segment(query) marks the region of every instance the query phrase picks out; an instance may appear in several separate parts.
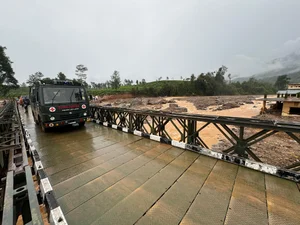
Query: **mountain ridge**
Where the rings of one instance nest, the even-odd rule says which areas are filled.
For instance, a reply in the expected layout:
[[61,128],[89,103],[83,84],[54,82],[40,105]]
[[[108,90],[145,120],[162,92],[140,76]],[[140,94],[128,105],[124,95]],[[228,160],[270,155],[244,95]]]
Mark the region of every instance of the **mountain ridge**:
[[278,76],[287,74],[289,78],[290,76],[290,82],[300,82],[300,49],[297,50],[283,57],[276,58],[265,64],[272,69],[270,69],[264,72],[258,73],[251,76],[245,77],[238,77],[234,79],[233,78],[233,82],[241,82],[249,80],[251,78],[255,78],[255,79],[264,81],[270,83],[275,83],[276,80]]

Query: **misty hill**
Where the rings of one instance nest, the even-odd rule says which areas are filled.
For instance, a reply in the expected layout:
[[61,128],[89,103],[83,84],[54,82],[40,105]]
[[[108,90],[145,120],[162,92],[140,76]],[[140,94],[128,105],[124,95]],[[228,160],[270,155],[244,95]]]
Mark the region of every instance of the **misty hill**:
[[264,72],[248,77],[242,77],[234,79],[233,81],[236,82],[240,81],[241,82],[249,80],[252,77],[258,80],[261,80],[270,83],[275,83],[276,80],[278,76],[287,74],[290,78],[290,82],[300,82],[300,52],[299,50],[295,52],[294,52],[283,57],[274,59],[266,64],[267,68],[271,68],[270,69]]

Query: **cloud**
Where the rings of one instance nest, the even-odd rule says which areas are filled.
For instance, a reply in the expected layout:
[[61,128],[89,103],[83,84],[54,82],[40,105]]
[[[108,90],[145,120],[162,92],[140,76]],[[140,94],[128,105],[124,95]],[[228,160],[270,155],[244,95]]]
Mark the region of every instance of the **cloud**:
[[264,64],[260,58],[246,55],[244,54],[237,54],[230,58],[230,59],[227,64],[231,73],[235,76],[243,77],[246,76],[250,76],[260,71],[264,68]]
[[277,58],[278,57],[282,57],[286,55],[290,54],[294,52],[300,54],[300,37],[296,37],[298,38],[288,40],[286,41],[280,46],[273,50],[271,57]]
[[297,60],[300,54],[300,37],[289,40],[284,42],[278,47],[262,58],[248,55],[244,54],[237,54],[230,58],[228,65],[233,74],[237,74],[242,77],[245,76],[250,76],[258,73],[275,70],[278,70],[293,66],[295,64],[299,64]]
[[298,11],[300,4],[300,0],[291,0],[282,5],[281,1],[253,0],[249,2],[234,0],[219,1],[195,0],[184,1],[178,0],[113,0],[109,1],[99,0],[67,0],[37,1],[21,1],[17,4],[13,1],[3,1],[1,5],[3,9],[0,15],[0,44],[7,47],[7,53],[14,62],[13,66],[17,77],[20,82],[26,81],[28,75],[38,71],[44,72],[45,76],[53,77],[62,70],[68,77],[74,77],[75,66],[82,63],[88,67],[88,81],[103,82],[109,79],[114,70],[119,70],[122,80],[126,78],[151,81],[161,77],[184,77],[208,71],[212,68],[217,68],[223,64],[229,67],[229,72],[246,76],[271,67],[278,67],[282,65],[266,65],[268,61],[277,57],[282,57],[300,45],[300,38],[290,38],[299,37],[300,15]]
[[289,40],[284,43],[284,46],[289,47],[294,47],[292,48],[299,47],[300,47],[300,37],[297,38],[293,40]]

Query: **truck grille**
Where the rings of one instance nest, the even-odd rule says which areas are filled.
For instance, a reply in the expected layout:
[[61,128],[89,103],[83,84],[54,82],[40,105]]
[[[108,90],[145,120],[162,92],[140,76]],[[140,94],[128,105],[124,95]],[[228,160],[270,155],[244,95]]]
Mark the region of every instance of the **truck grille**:
[[61,119],[63,120],[67,120],[79,118],[79,113],[76,113],[72,114],[60,115]]

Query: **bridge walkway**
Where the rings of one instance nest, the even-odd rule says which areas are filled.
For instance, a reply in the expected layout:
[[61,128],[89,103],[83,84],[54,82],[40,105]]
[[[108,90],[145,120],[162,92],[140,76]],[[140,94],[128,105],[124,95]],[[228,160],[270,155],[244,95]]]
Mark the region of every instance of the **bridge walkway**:
[[232,164],[143,138],[92,123],[87,123],[85,128],[69,128],[42,133],[39,127],[34,124],[31,114],[23,114],[24,121],[40,157],[54,190],[55,194],[69,224],[79,224],[83,225],[94,224],[215,224],[296,224],[300,224],[300,197],[299,184],[273,176]]

